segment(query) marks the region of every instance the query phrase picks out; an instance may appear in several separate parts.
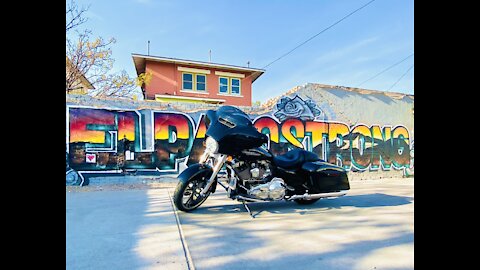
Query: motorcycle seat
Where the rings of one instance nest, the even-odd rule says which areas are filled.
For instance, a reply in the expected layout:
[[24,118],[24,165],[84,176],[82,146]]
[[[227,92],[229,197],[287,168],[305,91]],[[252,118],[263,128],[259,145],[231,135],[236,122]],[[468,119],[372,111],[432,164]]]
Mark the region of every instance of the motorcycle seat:
[[309,162],[321,160],[318,155],[312,152],[301,149],[294,149],[284,154],[277,156],[273,158],[273,163],[277,166],[283,168],[287,170],[294,170],[301,168],[302,164],[306,162]]

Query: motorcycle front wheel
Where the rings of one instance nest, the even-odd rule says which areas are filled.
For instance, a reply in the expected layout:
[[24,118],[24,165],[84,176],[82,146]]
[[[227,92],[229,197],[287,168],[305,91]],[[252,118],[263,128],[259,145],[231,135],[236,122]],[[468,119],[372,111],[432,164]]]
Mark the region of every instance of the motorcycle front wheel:
[[205,175],[198,175],[184,182],[182,180],[178,183],[173,196],[174,203],[177,208],[182,211],[188,212],[193,210],[197,208],[207,199],[211,192],[210,190],[203,196],[200,195],[200,193],[204,186],[205,186],[208,179]]

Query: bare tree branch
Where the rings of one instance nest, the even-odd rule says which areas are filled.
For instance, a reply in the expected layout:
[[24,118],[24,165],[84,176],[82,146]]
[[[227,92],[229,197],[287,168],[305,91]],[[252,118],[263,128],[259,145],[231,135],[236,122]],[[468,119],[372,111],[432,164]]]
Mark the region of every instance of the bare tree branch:
[[89,6],[85,8],[86,7],[78,7],[77,3],[76,3],[72,0],[71,0],[69,4],[67,4],[66,13],[66,32],[86,22],[87,20],[88,19],[83,16],[83,13],[87,11],[89,8]]
[[98,90],[93,91],[93,95],[97,97],[131,97],[133,93],[137,90],[137,86],[135,82],[131,79],[125,70],[120,71],[122,72],[108,75],[106,79],[98,82],[99,87]]
[[141,78],[131,79],[125,70],[115,73],[111,72],[115,61],[112,56],[112,51],[111,46],[117,41],[113,38],[107,39],[100,37],[92,38],[92,32],[88,29],[81,31],[75,29],[74,34],[68,32],[82,24],[87,20],[83,15],[89,8],[79,8],[77,4],[72,0],[67,7],[66,12],[67,17],[66,24],[66,29],[68,34],[66,38],[66,92],[68,93],[75,89],[82,88],[86,79],[95,89],[88,94],[99,97],[131,97],[135,91],[137,86],[147,83],[145,74]]

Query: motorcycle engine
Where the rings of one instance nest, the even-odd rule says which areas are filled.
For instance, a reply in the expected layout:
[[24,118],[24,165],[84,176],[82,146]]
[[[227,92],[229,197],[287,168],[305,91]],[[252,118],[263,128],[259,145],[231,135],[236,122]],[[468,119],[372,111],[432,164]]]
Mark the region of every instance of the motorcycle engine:
[[242,185],[246,187],[246,188],[250,188],[250,186],[266,182],[264,178],[268,175],[268,164],[263,161],[257,163],[253,162],[246,162],[240,161],[235,163],[232,167],[234,169],[235,173],[241,181]]
[[248,194],[254,197],[261,199],[265,199],[280,200],[284,198],[285,194],[285,184],[283,180],[283,179],[275,177],[270,182],[263,184],[257,185],[252,188],[248,191]]
[[247,191],[247,194],[258,199],[267,199],[278,200],[283,199],[285,192],[285,184],[282,178],[271,178],[269,170],[269,164],[263,160],[256,163],[240,161],[235,163],[232,167],[240,180],[240,186]]

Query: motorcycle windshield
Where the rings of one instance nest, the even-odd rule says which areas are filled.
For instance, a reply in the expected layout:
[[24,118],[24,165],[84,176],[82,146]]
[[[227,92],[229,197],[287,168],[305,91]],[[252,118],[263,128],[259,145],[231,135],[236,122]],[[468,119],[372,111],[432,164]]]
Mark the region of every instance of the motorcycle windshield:
[[219,153],[230,154],[236,151],[257,147],[258,147],[267,142],[267,136],[257,131],[248,115],[239,109],[232,106],[223,106],[215,111],[211,110],[207,111],[206,120],[207,128],[206,135],[216,140],[219,144]]

